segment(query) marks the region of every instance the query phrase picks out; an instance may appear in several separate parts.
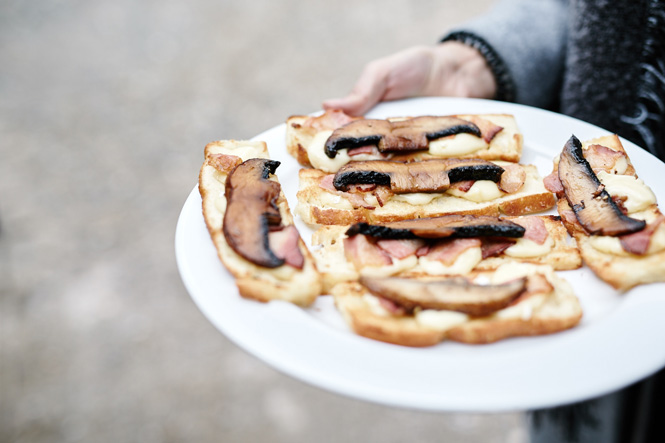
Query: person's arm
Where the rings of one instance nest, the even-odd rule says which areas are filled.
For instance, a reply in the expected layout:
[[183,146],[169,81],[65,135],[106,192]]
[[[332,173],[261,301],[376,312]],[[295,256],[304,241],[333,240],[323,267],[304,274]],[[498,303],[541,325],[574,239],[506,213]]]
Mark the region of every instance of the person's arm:
[[381,101],[418,96],[446,96],[492,98],[544,107],[550,106],[555,102],[564,62],[568,0],[505,0],[499,2],[486,14],[454,30],[445,37],[440,45],[414,47],[368,63],[350,93],[345,97],[323,101],[323,109],[341,109],[350,114],[361,115]]
[[568,0],[504,0],[498,2],[485,14],[452,30],[442,41],[455,41],[464,43],[477,49],[485,58],[494,76],[497,86],[497,99],[516,102],[539,107],[551,107],[556,101],[564,67],[568,16]]

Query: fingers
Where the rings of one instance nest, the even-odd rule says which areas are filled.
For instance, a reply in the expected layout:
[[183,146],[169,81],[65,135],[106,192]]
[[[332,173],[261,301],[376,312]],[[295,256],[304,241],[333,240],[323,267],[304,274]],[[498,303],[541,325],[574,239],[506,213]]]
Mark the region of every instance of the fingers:
[[431,71],[432,57],[432,49],[422,46],[416,46],[368,63],[363,70],[351,93],[342,98],[327,100],[323,102],[324,109],[340,109],[351,115],[362,115],[381,101],[398,99],[420,95]]
[[346,96],[342,98],[330,99],[323,102],[323,109],[340,109],[351,115],[363,115],[383,98],[386,92],[390,70],[388,65],[385,59],[379,59],[368,64],[363,70],[352,91]]

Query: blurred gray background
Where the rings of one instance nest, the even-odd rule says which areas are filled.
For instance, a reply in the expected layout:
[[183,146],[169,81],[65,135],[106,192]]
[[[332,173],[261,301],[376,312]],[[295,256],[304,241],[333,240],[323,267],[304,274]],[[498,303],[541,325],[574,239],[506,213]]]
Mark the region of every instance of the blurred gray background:
[[432,44],[453,25],[486,10],[492,0],[446,1],[282,1],[4,0],[0,3],[0,370],[1,379],[0,442],[248,442],[427,441],[520,443],[528,441],[522,414],[436,414],[385,407],[338,396],[284,376],[232,344],[202,316],[183,287],[176,268],[173,243],[177,216],[196,180],[205,143],[216,139],[247,138],[283,122],[289,115],[317,111],[323,99],[347,93],[365,62],[415,44]]

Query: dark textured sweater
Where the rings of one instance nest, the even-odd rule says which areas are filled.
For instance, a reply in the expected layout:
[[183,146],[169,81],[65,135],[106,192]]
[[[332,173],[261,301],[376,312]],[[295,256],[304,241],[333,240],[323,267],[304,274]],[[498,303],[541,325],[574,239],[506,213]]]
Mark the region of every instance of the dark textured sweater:
[[552,109],[597,125],[625,137],[665,161],[665,0],[504,0],[498,2],[487,14],[451,32],[442,40],[459,40],[476,47],[486,57],[498,83],[497,99]]

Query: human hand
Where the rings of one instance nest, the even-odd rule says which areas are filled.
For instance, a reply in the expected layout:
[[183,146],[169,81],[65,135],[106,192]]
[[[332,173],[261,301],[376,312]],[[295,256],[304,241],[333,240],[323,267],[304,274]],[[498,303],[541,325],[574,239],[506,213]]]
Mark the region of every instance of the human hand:
[[465,44],[453,41],[448,41],[433,47],[421,46],[413,47],[386,57],[372,61],[366,65],[352,90],[346,97],[327,100],[323,102],[323,109],[340,109],[351,115],[362,115],[379,102],[417,96],[445,96],[487,98],[494,98],[496,91],[496,82],[483,56],[475,49]]

